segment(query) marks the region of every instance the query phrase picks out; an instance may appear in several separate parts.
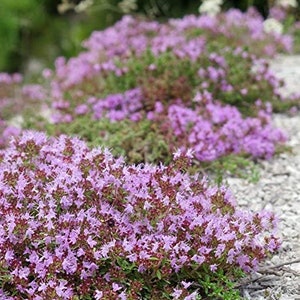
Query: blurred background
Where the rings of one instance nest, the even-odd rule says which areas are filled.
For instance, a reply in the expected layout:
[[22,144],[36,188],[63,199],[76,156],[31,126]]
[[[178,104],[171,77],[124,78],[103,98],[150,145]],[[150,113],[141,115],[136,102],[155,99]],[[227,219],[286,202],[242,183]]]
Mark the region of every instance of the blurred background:
[[[18,72],[36,74],[44,67],[52,67],[56,56],[72,57],[82,50],[81,43],[95,30],[100,30],[113,24],[125,14],[141,14],[149,18],[161,20],[178,17],[188,14],[197,14],[201,1],[197,0],[13,0],[0,0],[0,72]],[[263,16],[267,17],[269,8],[275,0],[225,0],[222,8],[227,9],[233,7],[238,8],[244,11],[250,6],[255,6]]]

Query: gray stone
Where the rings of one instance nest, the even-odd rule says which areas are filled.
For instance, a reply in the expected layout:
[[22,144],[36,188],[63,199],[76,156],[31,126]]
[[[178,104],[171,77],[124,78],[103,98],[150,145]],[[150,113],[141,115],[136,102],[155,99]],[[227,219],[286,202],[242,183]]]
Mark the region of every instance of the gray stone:
[[[255,184],[250,183],[245,180],[238,178],[227,178],[227,182],[236,198],[238,204],[245,209],[255,210],[266,209],[275,212],[280,219],[279,228],[279,234],[282,238],[282,246],[276,255],[264,262],[262,268],[268,270],[275,266],[273,277],[269,277],[267,281],[257,282],[250,284],[244,288],[243,293],[245,299],[257,300],[262,299],[300,300],[300,263],[288,264],[282,267],[275,267],[281,264],[290,262],[300,258],[300,113],[292,117],[282,114],[274,114],[273,121],[274,126],[282,129],[288,134],[289,138],[287,145],[292,146],[292,153],[283,153],[268,161],[262,161],[260,164],[260,181]],[[286,85],[280,90],[283,95],[289,95],[295,92],[300,92],[299,84],[300,80],[300,56],[285,56],[281,55],[269,63],[271,67],[278,77],[286,80]]]

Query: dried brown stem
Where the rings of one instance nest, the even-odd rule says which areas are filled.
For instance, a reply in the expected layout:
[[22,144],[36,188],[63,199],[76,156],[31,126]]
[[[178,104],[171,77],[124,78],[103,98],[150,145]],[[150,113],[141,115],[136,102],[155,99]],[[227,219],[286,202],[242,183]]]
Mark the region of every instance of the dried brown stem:
[[283,266],[292,265],[290,264],[300,263],[300,259],[296,259],[296,260],[286,262],[276,265],[260,269],[258,272],[264,272],[270,269],[274,269],[279,268]]
[[267,276],[268,273],[272,272],[273,269],[277,269],[282,267],[285,266],[297,263],[300,263],[300,259],[296,259],[296,260],[286,262],[272,266],[263,268],[258,270],[258,273],[263,273],[264,275],[259,276],[255,278],[249,279],[244,282],[240,283],[235,286],[236,288],[240,288],[241,287],[249,284],[250,283],[256,282],[262,279]]

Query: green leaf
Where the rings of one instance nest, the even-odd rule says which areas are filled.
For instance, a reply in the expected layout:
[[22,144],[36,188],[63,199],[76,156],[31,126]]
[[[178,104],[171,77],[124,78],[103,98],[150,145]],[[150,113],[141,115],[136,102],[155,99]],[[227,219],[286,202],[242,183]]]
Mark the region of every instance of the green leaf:
[[160,260],[156,257],[150,257],[149,260],[152,261],[157,261]]
[[158,271],[157,269],[156,274],[157,277],[160,281],[162,279],[162,275],[159,269]]

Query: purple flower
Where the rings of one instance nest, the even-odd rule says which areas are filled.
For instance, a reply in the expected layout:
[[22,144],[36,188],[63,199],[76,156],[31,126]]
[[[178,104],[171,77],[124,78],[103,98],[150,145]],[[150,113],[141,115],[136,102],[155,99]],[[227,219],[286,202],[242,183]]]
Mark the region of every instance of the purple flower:
[[170,295],[175,299],[179,299],[183,291],[180,289],[174,289],[174,292]]
[[65,280],[61,280],[59,283],[59,286],[56,287],[55,290],[57,294],[57,296],[62,297],[64,299],[70,299],[71,295],[72,297],[72,293],[70,289],[70,287],[69,289],[66,285],[67,282]]
[[116,283],[112,283],[112,288],[114,292],[115,290],[115,292],[120,290],[121,288],[122,290],[122,287]]
[[[134,266],[134,272],[148,276],[155,268],[167,281],[170,276],[179,276],[185,293],[191,292],[190,299],[194,298],[193,286],[185,281],[182,271],[197,264],[200,270],[202,265],[208,264],[213,272],[220,263],[240,268],[247,272],[255,268],[262,257],[277,250],[280,242],[272,235],[277,219],[269,212],[250,213],[237,209],[234,199],[225,187],[210,187],[206,179],[200,179],[199,175],[190,175],[179,170],[176,166],[179,162],[188,164],[193,155],[190,151],[179,151],[169,166],[144,165],[126,165],[123,159],[115,158],[108,150],[96,149],[89,149],[85,143],[77,139],[64,136],[49,139],[42,133],[26,132],[25,135],[13,141],[7,149],[0,152],[0,194],[5,195],[0,202],[0,218],[5,219],[5,224],[0,225],[0,260],[7,270],[12,288],[42,298],[49,292],[58,297],[65,299],[71,299],[85,283],[88,289],[96,290],[94,297],[99,299],[110,292],[116,293],[122,299],[128,298],[128,291],[114,277],[116,272],[124,275],[123,264]],[[95,281],[95,275],[98,270],[105,270],[105,274]],[[13,205],[15,201],[23,192],[24,196],[18,205]],[[124,286],[129,287],[132,282],[125,276]],[[76,205],[79,194],[83,204]],[[24,250],[22,255],[17,255],[21,246]],[[160,269],[163,261],[165,269]],[[35,149],[34,156],[31,149]]]
[[103,292],[98,290],[96,290],[95,295],[95,299],[98,300],[102,298],[103,296]]
[[62,265],[63,269],[65,270],[67,274],[72,274],[76,272],[78,266],[77,259],[74,255],[73,253],[69,253],[67,257],[63,260]]

